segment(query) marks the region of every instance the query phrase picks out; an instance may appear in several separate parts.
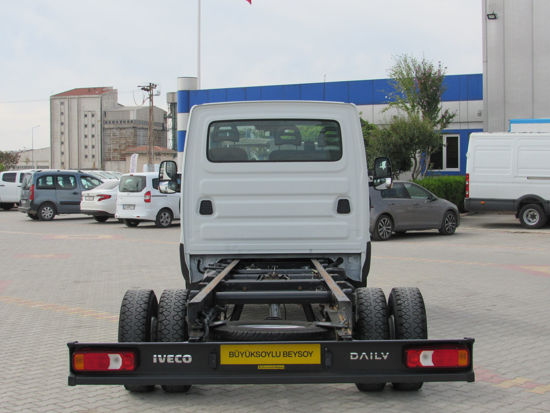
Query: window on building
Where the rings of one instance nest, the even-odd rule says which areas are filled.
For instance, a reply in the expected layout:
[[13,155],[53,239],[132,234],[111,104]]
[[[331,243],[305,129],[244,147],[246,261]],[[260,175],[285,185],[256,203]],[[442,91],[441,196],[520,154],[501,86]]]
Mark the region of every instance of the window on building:
[[87,114],[84,114],[84,117],[87,118]]
[[431,165],[430,170],[459,170],[460,167],[459,162],[459,155],[460,139],[458,135],[443,135],[443,145],[441,149],[431,155],[430,164]]
[[95,115],[93,112],[91,115],[92,118],[96,116]]
[[88,155],[86,155],[83,157],[87,159],[88,157]]
[[60,125],[63,126],[64,124],[63,120],[62,122],[61,120]]
[[61,130],[60,135],[63,135],[65,133],[62,131]]
[[87,149],[88,147],[88,145],[84,145],[84,148]]
[[92,145],[92,149],[95,149],[95,145]]
[[84,124],[84,128],[87,128],[87,124]]
[[60,112],[60,115],[63,116],[64,116],[64,112]]

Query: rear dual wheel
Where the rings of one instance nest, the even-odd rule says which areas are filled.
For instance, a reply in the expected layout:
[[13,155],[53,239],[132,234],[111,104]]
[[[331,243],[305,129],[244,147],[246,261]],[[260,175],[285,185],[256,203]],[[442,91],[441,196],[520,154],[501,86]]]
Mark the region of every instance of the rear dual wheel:
[[[118,339],[119,342],[147,342],[156,341],[158,303],[155,294],[152,290],[128,290],[125,294],[120,309]],[[154,385],[124,385],[127,391],[140,393],[154,391]]]
[[[158,322],[157,339],[161,342],[180,342],[187,341],[188,337],[188,333],[186,321],[188,291],[180,289],[164,290],[159,301]],[[161,385],[162,389],[166,392],[171,393],[184,393],[189,391],[192,385]]]
[[[424,339],[428,339],[427,326],[427,320],[423,298],[419,289],[410,287],[406,288],[401,287],[392,289],[388,302],[390,337],[397,340]],[[392,383],[395,390],[412,391],[419,390],[422,386],[424,382],[396,383]]]
[[[381,340],[394,339],[398,340],[427,339],[427,320],[423,298],[418,288],[395,288],[391,291],[387,306],[383,290],[377,288],[357,288],[355,292],[355,311],[356,319],[354,331],[354,339],[361,340]],[[386,383],[355,383],[358,389],[365,392],[380,391],[384,389]],[[424,382],[401,383],[393,382],[393,386],[395,390],[412,391],[419,390]]]

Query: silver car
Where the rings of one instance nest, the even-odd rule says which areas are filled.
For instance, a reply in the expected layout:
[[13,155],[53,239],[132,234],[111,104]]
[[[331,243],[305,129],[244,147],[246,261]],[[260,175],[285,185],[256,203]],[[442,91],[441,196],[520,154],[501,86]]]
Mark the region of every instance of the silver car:
[[419,230],[438,229],[441,234],[450,235],[454,233],[460,222],[460,216],[457,206],[451,202],[437,197],[432,193],[419,185],[411,182],[394,181],[391,189],[377,190],[370,186],[370,231],[373,239],[384,241],[389,239],[393,233],[403,233],[409,230]]

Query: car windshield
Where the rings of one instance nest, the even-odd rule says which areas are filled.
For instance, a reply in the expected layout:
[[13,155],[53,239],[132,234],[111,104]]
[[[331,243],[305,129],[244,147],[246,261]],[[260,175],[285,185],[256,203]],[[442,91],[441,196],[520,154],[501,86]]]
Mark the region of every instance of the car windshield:
[[96,187],[95,189],[100,190],[108,190],[116,188],[118,185],[119,187],[119,181],[117,180],[109,180],[111,181],[107,181]]
[[146,176],[128,175],[126,176],[122,176],[120,181],[119,190],[121,192],[141,192],[145,188],[146,184]]
[[336,121],[327,120],[272,119],[268,120],[241,120],[213,122],[209,125],[207,151],[207,157],[212,162],[299,162],[336,161],[342,158],[342,142],[340,126]]

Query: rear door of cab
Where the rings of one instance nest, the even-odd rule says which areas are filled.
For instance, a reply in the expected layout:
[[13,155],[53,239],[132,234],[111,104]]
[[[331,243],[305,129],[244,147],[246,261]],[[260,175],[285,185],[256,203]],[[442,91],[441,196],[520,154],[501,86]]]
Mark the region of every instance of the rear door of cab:
[[[191,113],[184,155],[183,207],[184,212],[183,239],[186,254],[263,254],[295,254],[316,255],[332,253],[364,253],[368,239],[368,180],[362,135],[357,110],[353,105],[313,102],[238,102],[229,104],[195,106]],[[234,160],[220,162],[207,158],[209,129],[215,121],[262,120],[268,119],[325,120],[338,123],[343,147],[341,158],[329,161],[289,161],[243,162],[234,150]],[[250,144],[246,134],[241,129],[238,144],[243,148]],[[316,136],[312,149],[320,149],[321,142]],[[280,151],[286,150],[281,144]]]

